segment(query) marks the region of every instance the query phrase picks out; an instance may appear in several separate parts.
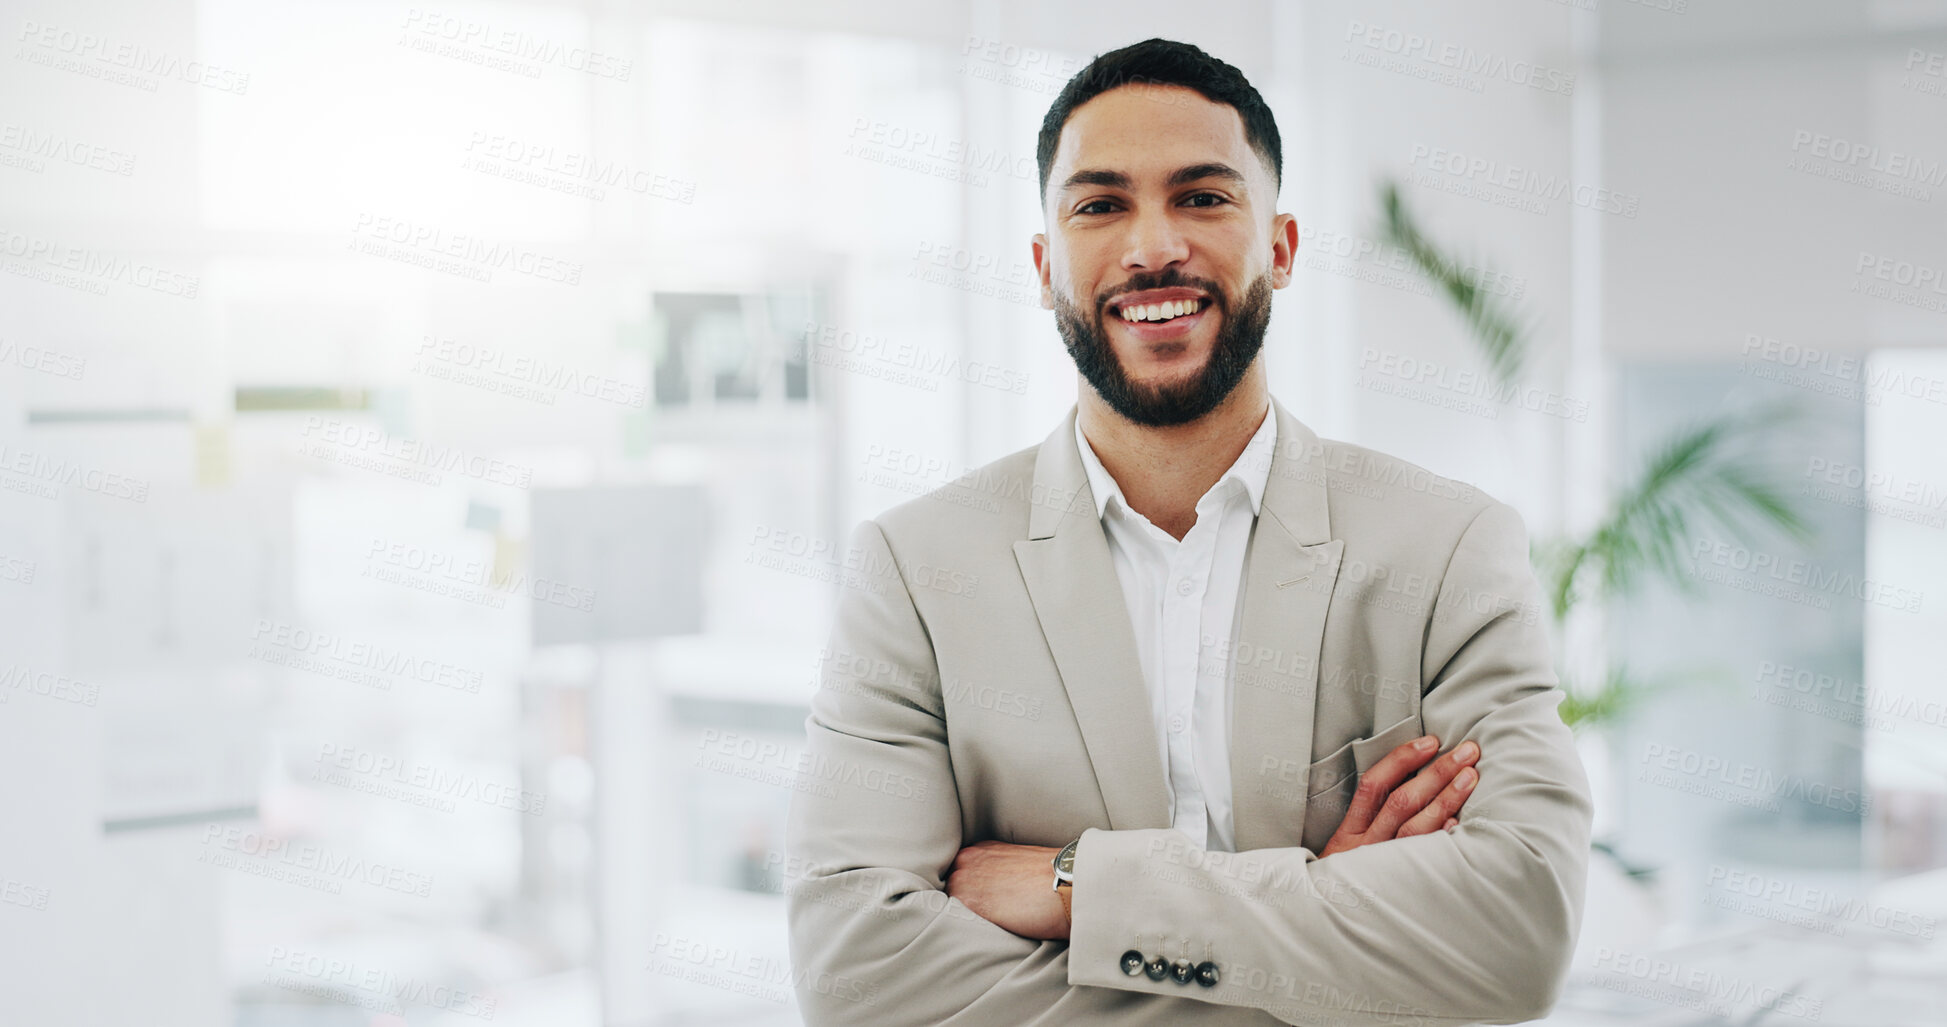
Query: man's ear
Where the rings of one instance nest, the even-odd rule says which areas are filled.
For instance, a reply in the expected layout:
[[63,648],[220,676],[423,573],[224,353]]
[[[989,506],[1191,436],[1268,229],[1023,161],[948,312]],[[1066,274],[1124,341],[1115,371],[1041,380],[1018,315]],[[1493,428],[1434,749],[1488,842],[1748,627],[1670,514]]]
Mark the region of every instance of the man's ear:
[[1031,238],[1031,250],[1039,281],[1041,304],[1044,309],[1054,309],[1053,294],[1051,284],[1051,263],[1049,259],[1046,235],[1042,233],[1035,233]]
[[1282,289],[1290,283],[1295,260],[1295,252],[1300,240],[1297,223],[1293,215],[1281,213],[1274,217],[1272,236],[1273,251],[1271,264],[1272,282],[1273,288]]

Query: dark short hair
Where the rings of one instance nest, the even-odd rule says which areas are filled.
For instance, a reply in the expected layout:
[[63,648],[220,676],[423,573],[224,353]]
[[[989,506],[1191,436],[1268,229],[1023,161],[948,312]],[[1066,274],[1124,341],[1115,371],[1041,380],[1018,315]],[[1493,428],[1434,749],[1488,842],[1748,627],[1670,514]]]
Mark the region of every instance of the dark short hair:
[[1063,127],[1075,109],[1104,92],[1126,85],[1169,85],[1190,88],[1211,101],[1231,106],[1239,112],[1248,143],[1273,172],[1274,182],[1281,184],[1282,165],[1280,136],[1272,113],[1259,93],[1237,68],[1212,56],[1190,43],[1153,38],[1099,55],[1066,83],[1046,114],[1038,137],[1037,158],[1041,192],[1045,199],[1051,166]]

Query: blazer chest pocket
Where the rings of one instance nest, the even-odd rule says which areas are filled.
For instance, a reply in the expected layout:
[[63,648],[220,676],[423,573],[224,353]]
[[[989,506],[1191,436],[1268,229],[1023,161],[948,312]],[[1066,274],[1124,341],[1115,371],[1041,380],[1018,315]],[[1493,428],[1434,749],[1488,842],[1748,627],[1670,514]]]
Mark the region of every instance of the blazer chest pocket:
[[1421,718],[1416,712],[1366,738],[1353,740],[1309,767],[1302,844],[1316,853],[1323,848],[1341,823],[1356,789],[1359,776],[1391,750],[1424,734]]

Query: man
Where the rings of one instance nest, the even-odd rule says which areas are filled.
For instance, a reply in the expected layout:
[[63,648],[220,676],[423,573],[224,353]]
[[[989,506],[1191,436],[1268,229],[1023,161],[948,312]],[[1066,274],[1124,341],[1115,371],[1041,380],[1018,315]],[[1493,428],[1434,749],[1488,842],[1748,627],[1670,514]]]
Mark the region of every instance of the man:
[[1522,518],[1471,487],[1364,448],[1318,438],[1269,397],[1260,353],[1272,290],[1288,285],[1298,235],[1293,217],[1275,212],[1282,156],[1270,110],[1237,70],[1186,44],[1152,40],[1101,56],[1065,87],[1047,116],[1038,146],[1047,230],[1031,242],[1044,296],[1082,379],[1075,411],[1044,441],[859,525],[808,730],[807,783],[794,792],[788,831],[790,944],[800,1006],[808,1024],[1441,1024],[1518,1022],[1544,1015],[1558,994],[1579,926],[1591,814],[1586,779],[1564,724]]

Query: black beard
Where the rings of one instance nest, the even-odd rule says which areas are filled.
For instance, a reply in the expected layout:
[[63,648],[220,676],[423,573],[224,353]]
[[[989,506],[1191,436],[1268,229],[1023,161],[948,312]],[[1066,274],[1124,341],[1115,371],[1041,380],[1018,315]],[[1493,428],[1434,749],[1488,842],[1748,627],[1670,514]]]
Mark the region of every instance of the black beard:
[[1108,338],[1104,322],[1109,296],[1098,297],[1093,318],[1085,317],[1065,296],[1055,293],[1056,325],[1079,371],[1111,408],[1131,422],[1152,427],[1176,426],[1194,421],[1216,408],[1237,386],[1262,347],[1270,314],[1271,290],[1268,271],[1249,286],[1241,304],[1233,306],[1216,284],[1173,271],[1159,275],[1137,275],[1118,293],[1174,287],[1199,287],[1210,294],[1213,305],[1221,308],[1223,320],[1212,351],[1201,371],[1189,380],[1169,385],[1138,385],[1129,379]]

